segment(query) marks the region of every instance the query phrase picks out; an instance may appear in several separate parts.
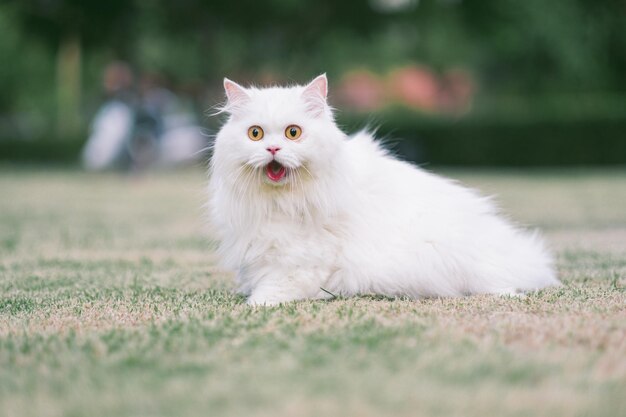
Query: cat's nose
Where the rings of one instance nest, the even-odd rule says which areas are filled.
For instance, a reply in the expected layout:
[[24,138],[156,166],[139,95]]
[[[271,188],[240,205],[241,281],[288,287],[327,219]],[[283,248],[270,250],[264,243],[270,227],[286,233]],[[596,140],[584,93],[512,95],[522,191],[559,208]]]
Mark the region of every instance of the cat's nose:
[[282,148],[278,147],[269,147],[265,149],[273,155],[274,155]]

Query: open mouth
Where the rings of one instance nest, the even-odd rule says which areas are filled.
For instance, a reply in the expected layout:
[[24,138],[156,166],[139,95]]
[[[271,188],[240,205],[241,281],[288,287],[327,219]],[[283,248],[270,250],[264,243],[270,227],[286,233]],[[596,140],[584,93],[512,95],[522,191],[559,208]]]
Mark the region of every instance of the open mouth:
[[265,169],[267,177],[274,182],[278,182],[282,180],[286,175],[286,168],[281,164],[275,160],[266,165]]

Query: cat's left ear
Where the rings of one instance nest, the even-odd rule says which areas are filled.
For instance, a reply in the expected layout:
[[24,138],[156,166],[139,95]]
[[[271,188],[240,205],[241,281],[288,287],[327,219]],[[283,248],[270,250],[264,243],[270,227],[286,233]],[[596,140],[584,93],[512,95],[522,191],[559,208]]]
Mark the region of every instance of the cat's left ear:
[[317,116],[323,114],[328,108],[326,100],[328,91],[328,81],[325,73],[318,76],[307,85],[305,87],[302,95],[308,106],[309,111]]
[[244,103],[250,98],[245,88],[241,86],[235,82],[228,79],[229,78],[224,78],[223,85],[224,83],[224,88],[228,101],[228,107],[236,107]]

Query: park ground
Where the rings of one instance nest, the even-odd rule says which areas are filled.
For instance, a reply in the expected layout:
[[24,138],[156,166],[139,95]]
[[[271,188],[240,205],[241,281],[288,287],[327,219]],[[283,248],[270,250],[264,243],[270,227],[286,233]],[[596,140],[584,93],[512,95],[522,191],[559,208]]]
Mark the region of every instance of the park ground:
[[557,255],[558,270],[564,285],[519,298],[484,296],[450,299],[411,300],[368,297],[295,303],[273,308],[251,308],[232,292],[232,276],[216,268],[211,237],[204,224],[205,176],[203,169],[150,173],[140,176],[112,174],[93,175],[73,170],[2,166],[0,170],[0,415],[5,417],[100,416],[363,416],[388,415],[411,416],[626,416],[626,169],[510,170],[491,171],[449,170],[443,172],[489,194],[496,194],[503,209],[520,224],[538,226]]

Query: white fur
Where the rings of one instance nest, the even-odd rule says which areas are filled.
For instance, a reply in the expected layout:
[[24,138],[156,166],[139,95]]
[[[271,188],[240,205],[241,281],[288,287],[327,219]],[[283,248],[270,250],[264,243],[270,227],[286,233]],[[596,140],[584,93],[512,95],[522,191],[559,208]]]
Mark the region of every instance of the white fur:
[[[537,234],[518,229],[499,215],[493,203],[476,192],[390,156],[366,131],[348,138],[335,124],[330,107],[326,103],[326,77],[320,76],[306,87],[247,89],[225,79],[228,102],[223,109],[231,115],[216,137],[210,171],[210,215],[220,242],[219,254],[224,266],[236,272],[240,291],[249,296],[248,303],[271,305],[301,299],[331,297],[324,289],[336,295],[379,294],[388,296],[439,297],[478,294],[517,294],[557,284],[551,256]],[[263,168],[273,157],[265,149],[270,146],[282,147],[275,159],[289,169],[287,177],[278,185],[266,179]],[[284,137],[285,128],[293,123],[302,127],[302,136],[295,142]],[[254,142],[246,136],[251,125],[261,126],[265,132],[264,139]]]

